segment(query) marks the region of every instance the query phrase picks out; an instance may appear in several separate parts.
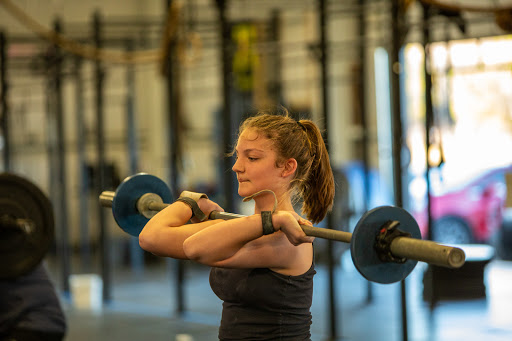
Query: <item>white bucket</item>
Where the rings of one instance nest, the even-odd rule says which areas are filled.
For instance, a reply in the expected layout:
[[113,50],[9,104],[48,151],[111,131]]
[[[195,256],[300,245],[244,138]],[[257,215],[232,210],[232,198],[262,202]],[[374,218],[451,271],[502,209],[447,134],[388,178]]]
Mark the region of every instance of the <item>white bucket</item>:
[[97,312],[102,310],[102,299],[103,285],[102,280],[97,274],[79,274],[70,276],[70,283],[73,306],[78,309],[87,310]]

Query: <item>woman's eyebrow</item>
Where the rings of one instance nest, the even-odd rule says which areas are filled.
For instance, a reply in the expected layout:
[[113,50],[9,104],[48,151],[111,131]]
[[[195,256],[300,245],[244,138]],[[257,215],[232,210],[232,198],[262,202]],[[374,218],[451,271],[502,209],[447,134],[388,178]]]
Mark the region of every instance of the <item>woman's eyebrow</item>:
[[243,153],[247,154],[252,152],[263,153],[264,153],[264,151],[260,149],[254,148],[248,148],[250,149],[246,149],[242,151]]

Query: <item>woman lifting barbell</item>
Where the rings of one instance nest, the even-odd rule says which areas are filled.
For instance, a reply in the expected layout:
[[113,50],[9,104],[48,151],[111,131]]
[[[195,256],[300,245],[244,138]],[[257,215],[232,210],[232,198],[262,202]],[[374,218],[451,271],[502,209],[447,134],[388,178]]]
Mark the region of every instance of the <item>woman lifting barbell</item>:
[[[142,248],[157,255],[181,259],[189,259],[211,266],[210,283],[213,291],[223,302],[222,318],[218,338],[224,340],[274,339],[287,340],[310,340],[311,311],[314,268],[313,237],[306,236],[299,224],[312,224],[294,211],[294,203],[302,199],[302,212],[311,222],[320,222],[332,206],[334,195],[334,180],[327,150],[318,126],[311,120],[294,120],[285,109],[279,114],[261,113],[247,119],[241,124],[235,149],[236,161],[232,169],[237,175],[239,185],[238,194],[244,197],[254,199],[254,215],[230,220],[212,220],[200,221],[192,208],[196,205],[207,217],[212,210],[224,211],[219,205],[205,197],[192,200],[182,197],[152,217],[139,235],[139,241]],[[195,224],[186,224],[190,219]]]

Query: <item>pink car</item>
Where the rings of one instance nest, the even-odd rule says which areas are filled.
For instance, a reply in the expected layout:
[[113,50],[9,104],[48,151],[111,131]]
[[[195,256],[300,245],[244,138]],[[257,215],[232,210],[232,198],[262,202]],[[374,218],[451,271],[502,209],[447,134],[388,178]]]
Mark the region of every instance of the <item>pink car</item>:
[[[432,230],[432,240],[442,243],[458,244],[473,243],[490,243],[493,236],[501,228],[506,197],[506,185],[503,168],[488,172],[468,183],[463,187],[437,195],[431,195],[431,214],[433,219]],[[417,221],[424,239],[428,238],[427,214],[426,209],[412,213]]]

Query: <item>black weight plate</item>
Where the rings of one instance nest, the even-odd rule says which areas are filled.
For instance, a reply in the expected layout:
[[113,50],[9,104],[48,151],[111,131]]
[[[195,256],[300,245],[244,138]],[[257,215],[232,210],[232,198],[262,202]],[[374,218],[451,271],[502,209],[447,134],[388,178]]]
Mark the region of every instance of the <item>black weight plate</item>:
[[0,279],[16,278],[28,272],[34,268],[41,262],[48,250],[54,238],[54,217],[51,202],[47,197],[35,184],[20,176],[9,173],[0,173],[0,216],[7,216],[13,219],[23,219],[30,220],[33,224],[33,230],[28,234],[20,230],[0,226],[1,235],[0,242],[0,255],[2,262],[0,269]]
[[401,208],[392,206],[382,206],[373,209],[365,213],[361,218],[357,224],[352,235],[350,246],[352,259],[354,264],[357,269],[367,280],[378,283],[387,284],[397,282],[407,277],[417,264],[416,260],[408,260],[404,263],[384,262],[380,260],[374,247],[375,242],[381,228],[389,221],[400,221],[398,229],[410,233],[412,238],[421,239],[420,231],[416,220],[405,210]]
[[138,173],[123,180],[116,190],[112,205],[112,211],[116,222],[124,231],[133,236],[138,236],[149,219],[140,214],[136,206],[138,199],[143,195],[147,193],[154,193],[160,196],[164,203],[173,203],[172,193],[164,181],[155,176],[144,173]]

